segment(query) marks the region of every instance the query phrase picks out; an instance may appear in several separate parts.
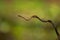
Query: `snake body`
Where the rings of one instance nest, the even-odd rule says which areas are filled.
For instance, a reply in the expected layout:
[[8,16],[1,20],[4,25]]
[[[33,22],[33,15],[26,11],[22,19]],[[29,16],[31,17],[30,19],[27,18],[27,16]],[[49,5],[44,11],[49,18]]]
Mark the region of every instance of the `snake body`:
[[60,40],[60,35],[56,27],[52,21],[50,20],[43,20],[37,16],[35,15],[31,16],[31,18],[27,19],[24,17],[20,15],[17,16],[20,17],[27,21],[31,20],[33,18],[37,18],[39,21],[47,23],[47,22],[51,24],[53,27],[55,31],[58,38],[58,40]]

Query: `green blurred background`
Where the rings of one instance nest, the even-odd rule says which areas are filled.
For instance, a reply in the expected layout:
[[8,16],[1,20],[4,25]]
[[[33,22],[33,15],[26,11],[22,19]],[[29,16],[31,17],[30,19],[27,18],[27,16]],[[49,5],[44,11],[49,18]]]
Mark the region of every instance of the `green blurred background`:
[[56,34],[54,30],[54,29],[51,24],[47,23],[40,22],[40,21],[36,19],[32,19],[29,21],[28,22],[23,19],[18,17],[17,15],[21,15],[25,17],[25,18],[29,18],[33,15],[37,15],[38,16],[42,19],[47,20],[49,19],[52,20],[58,29],[59,33],[60,31],[59,32],[60,28],[60,17],[59,19],[60,15],[60,1],[56,0],[58,1],[54,0],[0,0],[0,32],[6,33],[7,34],[8,33],[13,34],[14,38],[13,36],[14,40],[56,40],[57,38]]

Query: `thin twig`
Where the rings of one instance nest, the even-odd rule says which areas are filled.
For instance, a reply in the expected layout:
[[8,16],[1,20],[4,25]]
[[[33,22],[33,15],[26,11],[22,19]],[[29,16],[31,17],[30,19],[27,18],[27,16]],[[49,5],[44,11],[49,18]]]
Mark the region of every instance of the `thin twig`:
[[35,15],[34,14],[31,18],[27,19],[20,15],[17,16],[20,17],[27,21],[31,20],[33,18],[37,18],[39,21],[47,23],[47,22],[51,24],[52,24],[53,27],[57,35],[57,37],[59,37],[59,33],[56,27],[52,21],[50,20],[44,20],[39,18],[39,17]]

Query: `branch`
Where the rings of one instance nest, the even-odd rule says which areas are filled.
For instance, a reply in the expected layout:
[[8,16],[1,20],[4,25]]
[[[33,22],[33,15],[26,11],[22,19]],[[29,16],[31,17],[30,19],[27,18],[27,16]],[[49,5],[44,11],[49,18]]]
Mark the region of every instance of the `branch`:
[[39,21],[47,23],[47,22],[51,24],[53,27],[57,35],[58,37],[59,35],[59,33],[56,27],[52,21],[50,20],[44,20],[39,18],[39,17],[35,15],[34,14],[31,18],[27,19],[20,15],[17,16],[20,17],[27,21],[31,20],[33,18],[37,18]]

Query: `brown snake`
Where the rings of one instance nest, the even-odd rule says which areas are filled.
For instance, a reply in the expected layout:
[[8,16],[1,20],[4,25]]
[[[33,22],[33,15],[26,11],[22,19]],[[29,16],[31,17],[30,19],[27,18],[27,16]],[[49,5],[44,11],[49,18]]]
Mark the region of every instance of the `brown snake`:
[[52,21],[50,20],[44,20],[35,15],[31,16],[31,18],[27,19],[20,15],[17,16],[20,17],[27,21],[31,20],[33,18],[37,18],[39,21],[47,23],[47,22],[51,24],[53,27],[56,33],[58,40],[60,40],[60,35],[56,27]]

